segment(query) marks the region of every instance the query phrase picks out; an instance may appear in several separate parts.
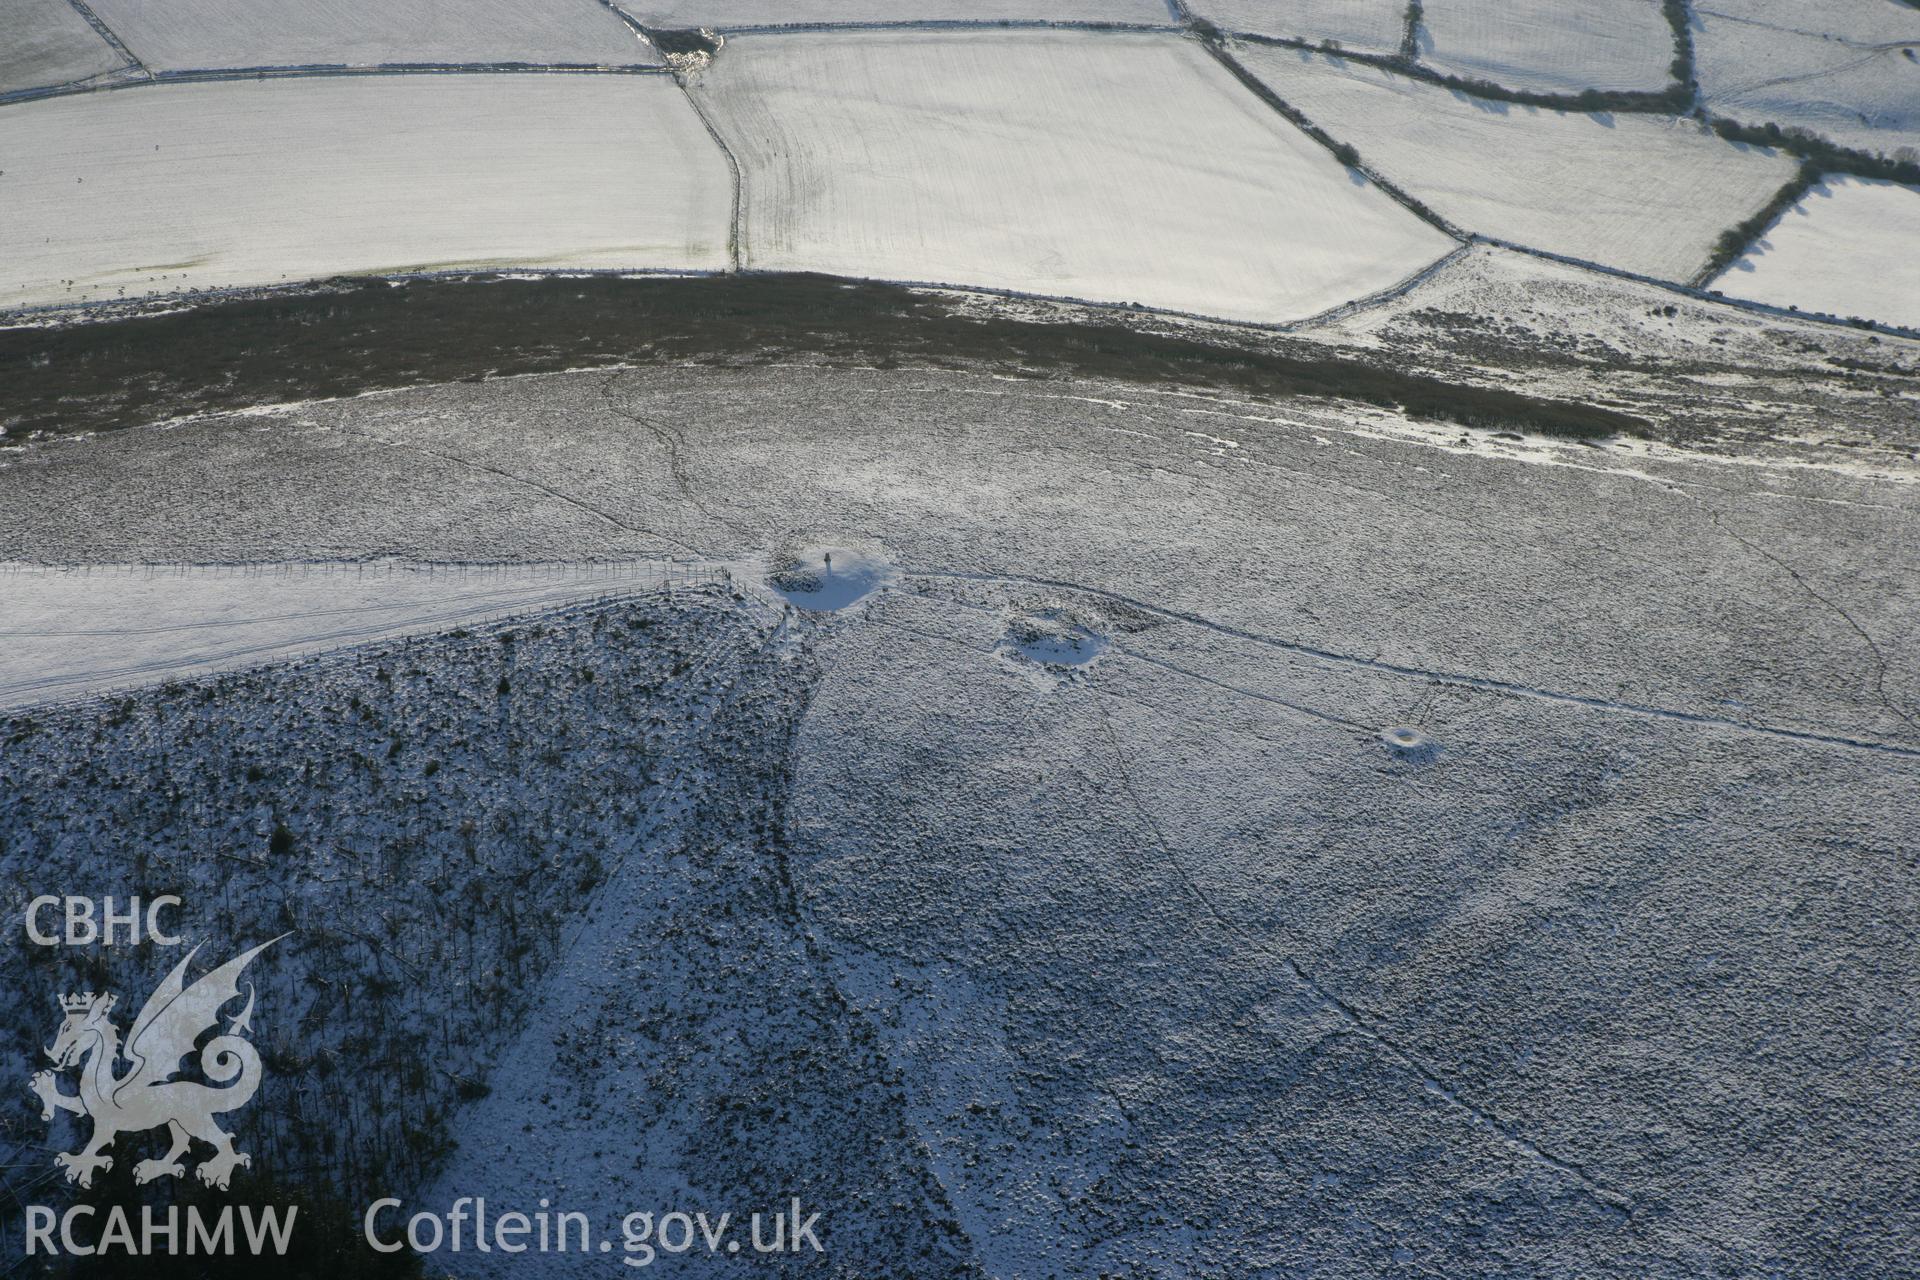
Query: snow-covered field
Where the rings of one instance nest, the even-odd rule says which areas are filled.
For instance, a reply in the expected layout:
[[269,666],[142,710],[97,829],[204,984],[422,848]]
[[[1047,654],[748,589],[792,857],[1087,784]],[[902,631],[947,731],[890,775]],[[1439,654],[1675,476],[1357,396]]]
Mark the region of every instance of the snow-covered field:
[[626,65],[660,63],[657,52],[608,9],[592,0],[465,0],[457,6],[432,0],[329,0],[325,3],[267,5],[251,0],[96,0],[92,8],[149,68],[167,70],[344,64],[505,62]]
[[1667,85],[1674,54],[1672,31],[1656,0],[1591,0],[1572,4],[1561,0],[1425,0],[1418,49],[1421,62],[1443,73],[1544,93],[1576,93],[1586,89],[1658,91]]
[[99,75],[123,66],[123,60],[66,0],[0,0],[0,94],[66,84]]
[[158,86],[16,104],[0,111],[7,205],[0,231],[0,307],[18,307],[217,287],[272,284],[340,273],[525,265],[549,268],[718,268],[724,266],[730,180],[725,161],[672,81],[658,75],[534,74],[265,80]]
[[[1392,289],[1452,245],[1288,125],[1188,40],[1169,33],[949,29],[741,32],[690,83],[706,123],[666,77],[514,74],[248,79],[12,104],[0,113],[6,208],[0,223],[0,310],[358,275],[470,269],[704,270],[740,265],[1015,291],[1261,322],[1292,322]],[[1669,281],[1690,281],[1721,234],[1759,208],[1792,174],[1789,157],[1717,140],[1687,118],[1551,111],[1456,93],[1330,56],[1244,43],[1239,59],[1372,168],[1464,231]],[[105,0],[97,10],[156,69],[514,60],[656,64],[657,52],[605,5],[487,1],[480,12],[360,1],[280,12],[227,0],[160,6]],[[1704,93],[1714,111],[1792,125],[1896,155],[1920,141],[1920,13],[1880,0],[1810,19],[1788,0],[1712,0],[1695,15]],[[1497,9],[1482,0],[1434,0],[1423,9],[1422,62],[1442,71],[1543,91],[1662,87],[1673,49],[1656,0]],[[904,10],[862,0],[777,7],[769,0],[639,0],[621,6],[633,20],[666,27],[949,21],[1169,23],[1160,0],[995,0],[984,10],[921,0]],[[115,72],[120,58],[74,7],[53,0],[0,0],[13,40],[0,50],[0,92]],[[1223,28],[1394,51],[1405,24],[1398,4],[1316,0],[1286,7],[1213,0],[1193,12]],[[1835,235],[1866,243],[1853,223]]]
[[647,26],[665,28],[705,27],[718,29],[791,24],[900,22],[921,20],[1102,22],[1168,25],[1174,20],[1164,0],[899,0],[615,0],[619,8]]
[[1765,235],[1747,254],[1713,281],[1713,286],[1731,296],[1842,317],[1860,317],[1920,330],[1920,190],[1892,183],[1835,176],[1818,185]]
[[1850,4],[1808,5],[1791,0],[1707,0],[1694,6],[1697,72],[1704,98],[1713,111],[1744,122],[1802,128],[1842,144],[1889,155],[1920,145],[1920,10],[1889,0],[1855,0]]
[[277,661],[318,649],[342,647],[392,635],[441,630],[572,602],[721,580],[715,567],[658,561],[625,561],[588,565],[458,565],[293,563],[222,566],[93,565],[74,569],[0,564],[0,707]]
[[1791,159],[1762,149],[1730,145],[1691,121],[1637,115],[1566,112],[1477,99],[1354,62],[1290,50],[1247,46],[1235,53],[1282,97],[1358,151],[1363,161],[1465,230],[1662,279],[1685,281],[1703,266],[1717,237],[1772,196],[1796,171]]
[[1169,36],[1044,33],[871,33],[741,37],[691,83],[738,156],[744,172],[743,256],[747,265],[929,282],[970,284],[1262,321],[1294,320],[1390,286],[1447,252],[1453,243],[1361,180],[1238,85],[1193,42]]
[[1276,4],[1269,0],[1193,0],[1188,9],[1226,31],[1314,41],[1332,41],[1359,51],[1384,54],[1398,53],[1404,40],[1407,6],[1399,0],[1298,0],[1294,3]]

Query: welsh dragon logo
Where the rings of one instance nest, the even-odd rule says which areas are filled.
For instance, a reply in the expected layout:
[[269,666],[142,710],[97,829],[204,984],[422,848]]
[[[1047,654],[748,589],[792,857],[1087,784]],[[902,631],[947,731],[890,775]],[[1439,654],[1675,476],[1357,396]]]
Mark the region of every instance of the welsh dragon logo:
[[[184,1175],[183,1159],[195,1139],[215,1149],[194,1171],[202,1183],[225,1190],[235,1167],[252,1164],[213,1117],[242,1108],[254,1096],[262,1076],[257,1049],[240,1033],[248,1032],[255,999],[249,983],[245,1009],[199,1050],[200,1071],[211,1084],[174,1078],[202,1035],[217,1026],[222,1008],[239,996],[238,978],[247,965],[279,937],[247,951],[188,985],[183,979],[198,947],[189,952],[145,1002],[122,1047],[119,1030],[110,1017],[117,998],[111,993],[70,995],[60,999],[65,1018],[47,1054],[57,1070],[37,1072],[30,1085],[43,1103],[42,1120],[52,1120],[57,1109],[93,1119],[93,1136],[80,1151],[54,1155],[69,1181],[88,1188],[96,1171],[112,1169],[112,1157],[105,1153],[119,1134],[167,1126],[171,1145],[163,1158],[142,1160],[133,1168],[136,1183]],[[60,1093],[58,1072],[78,1066],[78,1093]],[[114,1074],[122,1057],[129,1066],[124,1074]]]

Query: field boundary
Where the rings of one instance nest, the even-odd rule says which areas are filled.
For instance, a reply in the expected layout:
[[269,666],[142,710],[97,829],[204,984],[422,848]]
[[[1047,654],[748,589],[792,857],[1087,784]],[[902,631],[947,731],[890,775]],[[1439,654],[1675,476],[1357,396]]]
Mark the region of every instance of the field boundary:
[[267,80],[446,75],[527,75],[638,76],[671,74],[671,67],[658,64],[617,64],[492,62],[470,63],[302,64],[142,72],[138,77],[105,83],[95,83],[101,76],[57,86],[38,87],[0,94],[0,106],[59,97],[108,92],[161,85]]
[[[1096,34],[1193,34],[1223,51],[1228,41],[1299,50],[1357,62],[1483,99],[1571,112],[1693,116],[1730,141],[1777,148],[1821,163],[1826,170],[1920,185],[1920,165],[1849,147],[1803,130],[1773,124],[1749,125],[1708,111],[1701,103],[1691,32],[1690,0],[1661,0],[1661,10],[1673,32],[1675,54],[1667,88],[1656,91],[1586,90],[1569,95],[1510,88],[1493,81],[1451,75],[1422,64],[1404,43],[1400,53],[1382,54],[1348,48],[1336,41],[1270,35],[1222,27],[1192,12],[1184,0],[1164,0],[1171,16],[1168,23],[1033,19],[921,19],[742,24],[710,28],[719,34],[736,36],[879,31],[1063,31]],[[668,65],[519,62],[515,61],[281,65],[152,71],[80,0],[68,1],[127,63],[124,69],[74,81],[0,93],[0,105],[58,96],[126,88],[141,84],[297,76],[491,73],[672,74]],[[609,0],[595,0],[636,34],[657,47],[653,32]],[[1413,40],[1423,15],[1420,0],[1408,0],[1406,40]],[[98,84],[99,80],[132,71],[135,79]]]
[[1769,316],[1866,330],[1872,333],[1920,340],[1920,330],[1895,325],[1888,322],[1837,316],[1789,308],[1726,295],[1705,286],[1666,280],[1486,235],[1475,235],[1473,240],[1502,249],[1654,287],[1713,305],[1722,305]]
[[1670,68],[1671,79],[1686,92],[1686,106],[1697,110],[1699,102],[1696,55],[1692,37],[1693,17],[1690,0],[1661,0],[1662,13],[1669,25],[1674,43],[1674,60]]
[[1453,250],[1410,275],[1396,284],[1367,296],[1339,304],[1315,315],[1285,326],[1283,331],[1298,332],[1321,327],[1350,315],[1368,311],[1404,296],[1471,252],[1480,238],[1468,236]]
[[1208,53],[1246,89],[1290,124],[1327,150],[1338,162],[1360,173],[1409,212],[1456,241],[1465,242],[1469,236],[1408,192],[1367,165],[1355,147],[1335,138],[1317,125],[1303,112],[1286,101],[1273,88],[1238,61],[1217,37],[1200,30],[1196,36]]
[[151,71],[126,45],[121,39],[97,14],[85,0],[68,0],[70,7],[91,26],[94,30],[125,62],[127,67],[149,75]]
[[[1196,34],[1241,83],[1344,162],[1361,171],[1411,211],[1450,236],[1469,242],[1477,240],[1745,308],[1749,301],[1722,297],[1708,288],[1818,182],[1834,174],[1920,187],[1920,165],[1843,147],[1801,130],[1772,126],[1746,126],[1696,107],[1691,116],[1726,142],[1780,151],[1801,159],[1801,171],[1754,214],[1722,232],[1704,265],[1683,281],[1648,276],[1474,232],[1451,224],[1398,184],[1367,166],[1356,148],[1333,137],[1233,58],[1226,42],[1231,39],[1248,39],[1248,43],[1297,49],[1373,66],[1386,72],[1447,87],[1470,96],[1485,97],[1470,83],[1455,83],[1393,57],[1363,54],[1287,38],[1245,36],[1220,31],[1199,18],[1192,23]],[[1763,307],[1763,311],[1811,318],[1907,336],[1916,332],[1887,322]],[[1584,96],[1553,104],[1539,94],[1541,108],[1577,114],[1596,114],[1596,108],[1578,105]],[[1686,62],[1688,93],[1696,98],[1690,37],[1684,50],[1676,54],[1675,68]],[[1689,116],[1666,109],[1633,108],[1632,114],[1655,114],[1678,120]],[[1664,0],[1664,11],[1687,13],[1684,0]]]
[[731,204],[727,237],[728,271],[738,273],[744,269],[743,254],[746,238],[744,231],[745,204],[744,200],[745,172],[734,150],[689,84],[689,76],[698,72],[671,68],[676,85],[721,153],[729,169],[731,181]]
[[1821,175],[1816,165],[1803,161],[1802,168],[1751,216],[1723,232],[1707,262],[1689,282],[1692,286],[1704,288],[1712,279],[1722,274],[1741,258],[1820,182]]
[[1669,88],[1659,91],[1586,91],[1576,94],[1549,94],[1507,88],[1495,82],[1449,75],[1401,55],[1387,55],[1346,48],[1336,42],[1267,35],[1220,28],[1203,18],[1191,17],[1188,25],[1204,38],[1297,50],[1363,64],[1479,98],[1584,114],[1613,113],[1695,118],[1726,141],[1776,149],[1820,164],[1823,170],[1920,186],[1920,164],[1840,144],[1807,130],[1770,123],[1752,126],[1712,111],[1703,104],[1697,79],[1689,0],[1662,0],[1662,9],[1675,33],[1675,55]]
[[1591,89],[1574,94],[1555,94],[1510,88],[1492,81],[1450,75],[1398,54],[1381,54],[1347,48],[1337,42],[1268,35],[1221,28],[1200,17],[1190,24],[1203,35],[1218,40],[1292,49],[1365,64],[1479,98],[1564,111],[1683,115],[1691,103],[1677,92],[1678,84],[1659,91],[1611,91]]
[[[1709,287],[1790,205],[1794,187],[1834,172],[1897,181],[1920,180],[1920,167],[1857,153],[1775,126],[1753,128],[1699,113],[1695,116],[1728,141],[1780,147],[1805,159],[1803,173],[1752,216],[1727,230],[1706,263],[1684,281],[1657,278],[1491,236],[1452,223],[1403,186],[1367,164],[1360,152],[1313,121],[1233,56],[1231,41],[1314,52],[1480,97],[1482,85],[1433,72],[1401,57],[1369,54],[1288,37],[1271,37],[1224,30],[1193,14],[1184,0],[1164,0],[1175,20],[1166,25],[1011,19],[935,19],[892,22],[757,24],[727,29],[742,36],[841,31],[1071,31],[1095,34],[1146,34],[1195,39],[1239,86],[1415,216],[1458,245],[1402,282],[1301,318],[1279,321],[1228,320],[1216,315],[964,282],[846,274],[838,278],[918,289],[937,289],[1021,301],[1060,303],[1110,312],[1154,314],[1271,333],[1297,331],[1392,300],[1475,243],[1485,243],[1762,314],[1790,316],[1905,336],[1916,331],[1880,322],[1789,310],[1718,294]],[[724,271],[646,267],[557,270],[502,264],[494,268],[389,273],[379,278],[403,282],[522,276],[531,278],[756,275],[762,270],[748,266],[744,168],[724,132],[691,89],[688,76],[702,72],[667,64],[461,63],[314,64],[152,72],[134,60],[130,68],[70,84],[0,94],[0,104],[79,93],[115,91],[147,85],[306,78],[429,75],[631,75],[672,77],[728,166],[731,186]],[[139,305],[120,298],[0,309],[0,323],[139,313]],[[322,278],[276,287],[240,287],[155,296],[190,303],[308,293],[328,282]],[[1494,96],[1560,111],[1591,113],[1588,96],[1499,93]],[[641,39],[660,49],[659,35],[607,0],[596,0]],[[1663,0],[1663,11],[1685,32],[1686,0]],[[1639,95],[1624,95],[1639,105],[1616,108],[1652,114]]]

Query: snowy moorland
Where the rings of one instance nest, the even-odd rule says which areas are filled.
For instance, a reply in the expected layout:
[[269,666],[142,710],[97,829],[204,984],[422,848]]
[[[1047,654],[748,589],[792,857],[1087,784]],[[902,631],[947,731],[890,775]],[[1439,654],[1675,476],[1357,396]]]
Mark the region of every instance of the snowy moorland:
[[1590,89],[1605,91],[1659,91],[1667,85],[1674,56],[1673,32],[1657,0],[1592,0],[1574,5],[1552,0],[1423,0],[1417,50],[1421,63],[1444,73],[1515,89],[1571,94]]
[[1362,161],[1466,231],[1654,277],[1685,282],[1702,269],[1719,234],[1771,197],[1796,171],[1790,156],[1725,142],[1691,120],[1622,113],[1583,113],[1479,99],[1357,62],[1296,50],[1243,46],[1234,53],[1291,105],[1356,148]]
[[717,268],[725,265],[729,171],[684,97],[666,77],[529,74],[264,80],[172,85],[27,102],[0,108],[9,212],[0,264],[0,306],[19,307],[293,281],[329,274],[536,265],[548,268]]
[[1713,284],[1733,296],[1845,318],[1858,316],[1920,330],[1920,256],[1912,250],[1920,244],[1920,192],[1897,184],[1856,179],[1831,179],[1816,186]]
[[1348,169],[1237,85],[1196,43],[1173,36],[1055,33],[864,33],[737,37],[690,86],[732,145],[743,171],[743,262],[754,267],[985,286],[1269,322],[1302,319],[1345,301],[1393,286],[1447,252],[1453,243]]
[[[231,937],[279,925],[241,912],[292,910],[298,932],[261,1010],[310,1008],[292,982],[314,972],[361,1003],[286,1031],[281,1070],[311,1116],[335,1091],[309,1059],[384,1009],[385,1040],[340,1042],[333,1070],[391,1074],[387,1050],[453,1074],[409,1085],[440,1125],[406,1138],[355,1112],[353,1151],[420,1155],[409,1198],[548,1193],[591,1209],[751,1205],[788,1186],[821,1208],[830,1258],[859,1271],[1241,1274],[1284,1256],[1331,1277],[1469,1273],[1490,1252],[1540,1273],[1671,1279],[1721,1272],[1894,1277],[1920,1109],[1896,1035],[1915,965],[1916,632],[1920,479],[1906,450],[1835,443],[1710,451],[1460,431],[1357,405],[963,370],[767,366],[471,381],[17,446],[0,467],[0,549],[73,563],[194,554],[275,560],[315,547],[455,563],[490,556],[591,560],[663,545],[768,551],[792,591],[825,561],[781,547],[867,547],[847,564],[880,588],[823,615],[722,594],[635,631],[617,605],[440,641],[418,638],[93,703],[22,710],[8,845],[112,814],[114,848],[166,859],[170,884],[257,875],[300,891],[236,896]],[[1553,306],[1585,277],[1556,263],[1527,280],[1482,250],[1415,290],[1459,339],[1473,298],[1534,297],[1543,342],[1571,334],[1702,376],[1700,404],[1739,404],[1824,378],[1865,398],[1869,374],[1821,367],[1841,351],[1910,359],[1911,343],[1764,323],[1702,302],[1674,315],[1589,293],[1617,325]],[[523,931],[563,903],[559,943],[501,971],[513,998],[473,1021],[463,986],[417,1047],[405,1009],[512,952],[497,895],[531,859],[588,852],[584,895],[515,897]],[[442,976],[412,914],[443,879],[482,905],[456,919]],[[340,875],[379,893],[415,877],[374,931],[366,907],[306,886]],[[45,1035],[41,1001],[10,1013],[16,1036]],[[1420,304],[1371,337],[1405,343]],[[284,1125],[276,1171],[314,1129]]]
[[327,4],[263,5],[254,0],[99,0],[90,7],[147,65],[155,71],[331,65],[370,66],[399,63],[511,63],[612,65],[659,64],[659,53],[604,5],[556,0],[468,0],[455,7],[428,0],[328,0]]
[[[464,1136],[452,1123],[462,1104],[486,1096],[492,1062],[531,1011],[555,998],[540,978],[577,945],[586,903],[661,881],[667,862],[701,858],[721,835],[720,812],[749,828],[765,827],[781,777],[782,723],[794,714],[797,670],[774,645],[778,621],[713,588],[559,612],[528,622],[363,647],[328,657],[0,717],[9,766],[0,777],[0,896],[13,914],[51,882],[81,893],[170,892],[181,897],[183,932],[211,958],[286,934],[249,972],[259,982],[256,1036],[269,1070],[244,1138],[258,1175],[297,1185],[305,1168],[348,1196],[418,1184]],[[36,990],[110,986],[130,996],[152,985],[144,951],[123,949],[92,969],[86,952],[34,949],[25,968]],[[44,1131],[25,1089],[4,1096],[7,1192],[48,1196],[59,1175],[39,1141],[23,1147],[21,1135]],[[50,997],[0,1007],[10,1057],[35,1058],[57,1006]],[[764,869],[732,891],[763,909],[771,889]]]
[[[374,1275],[355,1228],[370,1197],[586,1212],[605,1239],[628,1212],[818,1211],[824,1253],[767,1268],[846,1276],[1908,1280],[1920,1222],[1920,1088],[1910,1044],[1920,970],[1920,333],[1920,194],[1903,168],[1832,144],[1898,136],[1911,8],[1725,0],[1690,7],[1703,97],[1654,0],[1522,5],[993,0],[983,9],[737,0],[370,6],[361,0],[284,12],[236,0],[70,7],[126,67],[101,71],[59,9],[0,0],[32,36],[0,100],[0,313],[0,457],[0,909],[49,893],[173,895],[205,959],[284,934],[254,968],[264,1093],[229,1123],[254,1159],[235,1197],[314,1206],[286,1277]],[[0,999],[0,1188],[21,1203],[153,1199],[131,1172],[159,1136],[124,1134],[105,1185],[71,1188],[51,1159],[78,1135],[26,1092],[68,991],[148,992],[170,955],[21,945]],[[667,67],[218,71],[227,56],[408,62],[649,52],[647,25]],[[466,1253],[421,1263],[428,1274],[541,1278],[622,1272],[612,1256]],[[0,1214],[0,1257],[19,1257],[19,1213]]]

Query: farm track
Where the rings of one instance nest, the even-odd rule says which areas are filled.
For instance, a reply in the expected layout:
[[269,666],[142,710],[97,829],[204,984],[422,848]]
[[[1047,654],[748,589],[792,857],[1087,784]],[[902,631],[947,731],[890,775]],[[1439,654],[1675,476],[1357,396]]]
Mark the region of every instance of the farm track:
[[1701,6],[1695,6],[1696,13],[1724,21],[1786,34],[1817,39],[1864,51],[1884,52],[1920,46],[1920,36],[1911,39],[1888,41],[1861,41],[1842,35],[1771,23],[1760,19],[1731,14]]
[[1849,61],[1802,72],[1768,78],[1749,83],[1730,85],[1717,92],[1715,96],[1722,98],[1736,98],[1760,90],[1824,79],[1845,74],[1871,64],[1893,50],[1914,46],[1907,44],[1897,44],[1877,48]]

